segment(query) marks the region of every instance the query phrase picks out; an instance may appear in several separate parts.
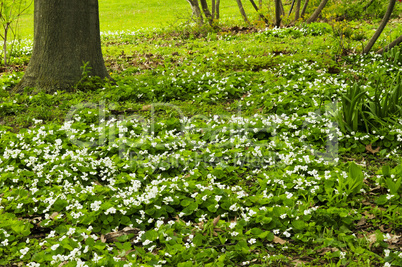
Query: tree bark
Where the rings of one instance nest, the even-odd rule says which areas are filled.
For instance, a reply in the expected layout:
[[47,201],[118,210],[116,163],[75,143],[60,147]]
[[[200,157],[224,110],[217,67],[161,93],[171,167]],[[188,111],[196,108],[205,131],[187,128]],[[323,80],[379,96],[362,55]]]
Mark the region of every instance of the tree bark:
[[196,18],[197,24],[199,24],[201,26],[203,23],[203,18],[201,12],[200,6],[199,5],[198,0],[187,0],[187,1],[190,5],[192,9],[192,13],[195,18]]
[[207,0],[200,0],[201,6],[204,14],[210,25],[212,25],[213,21],[212,15],[210,11],[209,10],[208,5],[206,1]]
[[318,17],[325,6],[327,4],[328,0],[322,0],[320,4],[315,11],[310,17],[311,18],[307,19],[306,23],[310,23],[315,21]]
[[219,20],[220,16],[220,0],[216,0],[216,9],[215,7],[216,11],[216,19]]
[[301,14],[301,18],[304,18],[305,13],[309,2],[309,0],[305,0],[305,2],[302,9]]
[[98,0],[70,0],[66,1],[54,0],[35,0],[34,5],[34,44],[32,56],[24,76],[21,81],[14,89],[15,92],[21,92],[26,87],[36,87],[37,90],[49,92],[54,92],[57,90],[65,90],[69,91],[82,77],[82,67],[85,62],[89,62],[90,70],[88,69],[90,75],[102,78],[110,78],[104,64],[101,48],[98,5]]
[[363,52],[361,53],[365,54],[369,53],[371,49],[384,29],[389,20],[390,17],[393,11],[396,1],[397,0],[390,0],[386,13],[383,18],[380,25],[369,42],[363,50]]
[[241,0],[236,0],[237,3],[241,14],[245,23],[247,24],[251,24],[250,23],[244,10]]
[[281,24],[281,13],[282,13],[281,11],[280,0],[275,0],[275,26],[279,28]]
[[378,54],[383,54],[383,52],[385,52],[400,44],[402,41],[402,35],[401,35],[388,45],[386,47],[382,48],[377,51]]
[[298,2],[296,2],[295,17],[295,21],[299,20],[300,16],[300,10],[301,4],[301,0],[295,0]]
[[211,7],[212,5],[212,19],[215,19],[215,11],[216,5],[215,4],[215,0],[212,0]]

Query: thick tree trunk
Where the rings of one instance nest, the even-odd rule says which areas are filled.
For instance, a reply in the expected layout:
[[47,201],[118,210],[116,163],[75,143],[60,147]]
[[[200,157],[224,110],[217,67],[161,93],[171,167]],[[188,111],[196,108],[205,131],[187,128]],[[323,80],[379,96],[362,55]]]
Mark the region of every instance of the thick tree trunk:
[[322,0],[320,4],[315,11],[310,17],[311,18],[307,19],[306,23],[310,23],[315,21],[318,17],[325,6],[327,4],[328,0]]
[[192,13],[195,18],[195,19],[197,22],[197,24],[202,25],[203,23],[203,18],[201,12],[200,6],[199,5],[198,0],[187,0],[187,1],[190,5],[192,9]]
[[301,4],[301,0],[295,0],[298,2],[296,2],[295,17],[295,21],[299,20],[300,16],[300,10]]
[[239,10],[242,16],[244,21],[246,24],[250,24],[250,23],[244,10],[241,0],[236,0],[237,4],[238,4]]
[[281,13],[282,13],[280,4],[280,0],[275,0],[275,26],[279,28],[281,24]]
[[100,35],[98,5],[98,0],[70,0],[66,1],[54,0],[35,0],[34,5],[34,44],[32,56],[24,76],[19,84],[15,87],[14,91],[21,92],[26,87],[35,87],[39,90],[49,92],[53,92],[57,90],[71,90],[73,85],[77,83],[82,77],[82,72],[81,68],[85,62],[89,62],[88,69],[91,76],[98,76],[101,78],[110,78],[104,64],[101,48]]
[[304,18],[305,13],[309,2],[309,0],[305,0],[305,2],[302,9],[301,14],[301,18]]
[[363,52],[361,53],[365,54],[369,53],[373,45],[374,45],[378,38],[381,34],[389,20],[390,17],[393,11],[396,1],[397,0],[390,0],[386,13],[383,18],[380,25],[369,42],[363,50]]

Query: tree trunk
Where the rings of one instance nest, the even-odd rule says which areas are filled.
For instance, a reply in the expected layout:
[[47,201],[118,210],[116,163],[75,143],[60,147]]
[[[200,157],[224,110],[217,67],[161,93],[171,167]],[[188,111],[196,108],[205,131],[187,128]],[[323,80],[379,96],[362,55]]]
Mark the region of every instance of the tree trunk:
[[283,5],[282,0],[279,0],[281,12],[281,15],[285,15],[285,11]]
[[309,2],[309,0],[305,0],[305,2],[302,9],[301,14],[301,18],[304,18],[305,13]]
[[301,4],[301,0],[295,0],[298,2],[296,2],[295,17],[295,21],[298,21],[300,17],[300,10]]
[[110,78],[104,64],[101,48],[100,35],[98,5],[98,0],[70,0],[66,1],[48,0],[35,0],[34,5],[34,44],[32,56],[27,69],[21,81],[14,89],[15,92],[22,92],[25,87],[36,87],[37,90],[49,92],[54,92],[57,90],[71,90],[73,85],[77,83],[82,77],[82,72],[81,68],[85,62],[89,62],[89,75],[96,76],[102,78]]
[[276,19],[275,22],[275,26],[279,28],[281,24],[281,13],[280,0],[275,0],[275,15]]
[[320,4],[315,11],[306,22],[306,23],[310,23],[315,21],[318,17],[325,6],[327,4],[328,0],[322,0]]
[[216,13],[216,19],[219,20],[220,16],[220,0],[216,0],[216,9],[215,7]]
[[[255,0],[250,0],[251,3],[256,11],[259,12],[259,10],[257,6],[254,1]],[[263,19],[267,26],[269,23],[265,16],[261,14],[259,14],[260,18]]]
[[374,45],[378,38],[381,34],[389,20],[390,17],[393,11],[396,1],[397,0],[390,0],[386,13],[383,18],[380,25],[369,42],[363,50],[363,52],[361,53],[365,54],[369,53],[373,45]]
[[391,43],[385,47],[378,50],[377,53],[379,54],[383,54],[383,52],[385,52],[391,49],[397,45],[399,45],[402,41],[402,35],[397,38]]
[[245,23],[247,24],[251,24],[250,23],[244,10],[241,0],[236,0],[237,3],[241,14]]
[[292,0],[291,6],[288,13],[288,17],[289,17],[293,9],[295,2],[295,0]]
[[215,4],[215,0],[212,0],[211,7],[212,5],[212,19],[215,19],[215,11],[216,5]]
[[198,0],[187,0],[187,1],[190,5],[192,9],[192,13],[195,18],[196,18],[197,24],[199,24],[201,26],[203,23],[203,18],[201,12],[200,6],[199,5]]
[[263,0],[259,0],[259,9],[262,9],[262,3],[263,5],[262,1]]
[[210,11],[209,10],[208,5],[206,1],[207,0],[200,0],[202,9],[204,14],[210,25],[212,25],[213,21],[212,15]]

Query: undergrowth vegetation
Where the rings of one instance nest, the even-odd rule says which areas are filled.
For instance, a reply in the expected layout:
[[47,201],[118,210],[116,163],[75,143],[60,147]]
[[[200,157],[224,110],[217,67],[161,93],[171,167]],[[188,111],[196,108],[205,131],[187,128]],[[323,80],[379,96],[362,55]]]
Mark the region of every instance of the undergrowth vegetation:
[[[401,212],[402,90],[400,49],[396,48],[380,56],[373,54],[361,56],[351,53],[368,34],[365,29],[356,29],[360,36],[342,34],[347,28],[328,23],[314,23],[298,27],[263,29],[240,27],[227,27],[218,32],[188,31],[153,32],[133,31],[103,33],[102,39],[105,62],[115,82],[105,82],[89,76],[83,67],[83,78],[74,93],[33,94],[30,88],[23,94],[11,94],[10,90],[22,78],[22,71],[3,75],[0,84],[0,265],[55,266],[377,266],[402,266],[401,238],[402,221]],[[24,65],[29,58],[29,49],[22,48],[15,61]]]

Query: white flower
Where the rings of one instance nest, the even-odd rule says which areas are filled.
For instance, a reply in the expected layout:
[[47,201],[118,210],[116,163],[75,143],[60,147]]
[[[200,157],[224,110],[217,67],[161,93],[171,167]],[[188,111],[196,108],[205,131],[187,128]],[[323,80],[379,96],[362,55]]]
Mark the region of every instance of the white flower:
[[51,249],[51,250],[55,251],[60,245],[61,244],[56,244],[52,246]]
[[97,254],[95,251],[93,261],[96,263],[98,263],[101,258],[102,260],[102,257],[97,255]]
[[256,239],[253,238],[249,240],[248,243],[251,244],[255,244],[256,243]]

